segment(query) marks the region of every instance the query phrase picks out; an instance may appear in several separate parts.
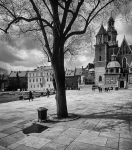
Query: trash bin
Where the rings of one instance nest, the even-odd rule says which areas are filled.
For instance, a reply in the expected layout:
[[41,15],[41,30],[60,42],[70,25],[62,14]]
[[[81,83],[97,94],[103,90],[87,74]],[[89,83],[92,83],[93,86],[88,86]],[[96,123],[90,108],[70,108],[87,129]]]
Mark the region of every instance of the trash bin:
[[47,120],[47,110],[49,110],[43,107],[41,107],[37,109],[38,111],[38,122],[43,120]]

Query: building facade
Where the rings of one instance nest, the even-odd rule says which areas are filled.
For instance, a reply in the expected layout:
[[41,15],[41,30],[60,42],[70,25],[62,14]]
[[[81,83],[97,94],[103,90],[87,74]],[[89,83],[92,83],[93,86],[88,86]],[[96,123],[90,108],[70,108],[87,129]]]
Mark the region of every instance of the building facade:
[[29,71],[28,74],[28,91],[45,91],[48,87],[49,91],[50,89],[54,89],[52,79],[53,81],[52,74],[53,76],[53,71],[52,67],[48,66],[39,66],[41,67],[37,67],[37,69],[32,70],[34,71]]
[[12,90],[15,91],[19,89],[20,90],[26,91],[28,86],[28,80],[27,75],[28,71],[11,71],[10,75],[9,73],[8,84],[8,90]]
[[94,63],[95,71],[95,84],[102,86],[109,86],[123,88],[131,88],[132,86],[132,45],[129,45],[125,38],[125,36],[120,47],[119,48],[118,43],[116,39],[117,35],[117,32],[114,26],[114,20],[111,16],[108,21],[108,27],[106,31],[102,24],[100,28],[100,29],[96,36],[95,53]]

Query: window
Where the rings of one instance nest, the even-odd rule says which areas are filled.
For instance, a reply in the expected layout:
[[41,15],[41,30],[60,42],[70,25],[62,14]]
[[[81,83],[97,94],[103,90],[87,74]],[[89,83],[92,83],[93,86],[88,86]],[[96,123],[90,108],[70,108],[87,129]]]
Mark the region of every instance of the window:
[[116,73],[119,73],[119,69],[116,69]]
[[32,89],[32,84],[31,87]]
[[35,84],[34,87],[35,89]]
[[99,51],[101,54],[101,48],[100,46]]
[[38,79],[36,79],[36,82],[38,82]]
[[102,76],[99,76],[99,82],[103,81],[102,80]]
[[111,37],[112,36],[108,35],[108,41],[111,41]]
[[40,81],[41,83],[41,79],[40,77]]
[[111,74],[114,70],[115,69],[110,69]]
[[48,82],[48,77],[47,80]]
[[29,79],[29,82],[31,82],[31,79]]
[[126,68],[127,64],[126,66],[126,58],[124,56],[123,60],[122,64],[123,63],[122,67],[123,65],[123,68]]
[[101,56],[99,56],[99,61],[101,61]]
[[34,78],[33,81],[34,83]]
[[39,88],[39,83],[38,86]]

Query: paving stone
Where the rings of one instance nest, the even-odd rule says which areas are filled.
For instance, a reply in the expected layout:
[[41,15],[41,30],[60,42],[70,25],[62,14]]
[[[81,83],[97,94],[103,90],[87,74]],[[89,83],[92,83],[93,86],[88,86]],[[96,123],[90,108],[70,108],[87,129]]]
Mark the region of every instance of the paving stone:
[[9,145],[14,143],[18,141],[18,140],[9,136],[5,137],[1,139],[0,140],[0,146],[6,147],[9,146]]
[[121,133],[120,136],[121,138],[132,139],[132,134],[131,133],[127,134],[125,134]]
[[38,136],[37,137],[51,139],[52,140],[58,137],[61,133],[56,131],[46,131],[48,132],[44,132],[43,134],[38,134]]
[[37,149],[27,146],[23,145],[21,145],[14,150],[37,150]]
[[78,142],[90,143],[88,144],[93,144],[101,146],[105,146],[107,139],[108,138],[102,137],[98,137],[99,133],[97,135],[96,131],[94,134],[94,130],[93,132],[89,133],[91,132],[83,132],[74,140]]
[[73,138],[72,138],[67,135],[63,135],[61,136],[60,136],[53,140],[54,143],[62,145],[60,144],[62,144],[66,146],[67,146],[75,139]]
[[0,150],[10,150],[10,149],[2,147],[3,146],[0,146]]
[[0,139],[7,136],[9,134],[1,133],[0,131]]
[[7,148],[11,149],[12,150],[13,150],[20,146],[22,144],[20,144],[16,142],[17,143],[10,144]]
[[91,150],[93,146],[93,145],[79,142],[73,142],[65,149],[68,150]]
[[99,136],[109,138],[119,138],[119,133],[106,132],[101,132]]
[[17,132],[9,136],[17,140],[20,140],[28,136],[26,135],[21,131]]
[[11,127],[11,128],[6,129],[1,131],[2,133],[9,134],[9,135],[17,132],[21,130],[20,128]]
[[116,150],[118,149],[109,148],[100,146],[94,145],[92,149],[90,150]]
[[98,124],[88,123],[81,123],[83,124],[79,125],[78,129],[84,129],[91,130]]
[[62,136],[66,136],[65,135],[69,137],[75,139],[78,135],[79,137],[79,134],[84,130],[74,128],[70,128],[68,129],[60,135]]
[[31,136],[29,136],[23,139],[16,143],[21,144],[31,147],[38,149],[39,149],[45,145],[46,144],[50,142],[52,140],[37,137]]
[[62,133],[63,132],[69,128],[70,127],[64,126],[56,126],[52,128],[47,129],[49,130],[47,131],[54,131]]
[[62,144],[51,142],[47,144],[38,150],[66,150],[64,149],[68,146]]
[[132,140],[121,138],[120,137],[119,146],[119,150],[131,150],[132,148]]
[[115,139],[114,137],[114,139],[110,138],[108,138],[106,145],[106,147],[116,149],[118,149],[119,145],[118,147],[119,143],[119,139]]

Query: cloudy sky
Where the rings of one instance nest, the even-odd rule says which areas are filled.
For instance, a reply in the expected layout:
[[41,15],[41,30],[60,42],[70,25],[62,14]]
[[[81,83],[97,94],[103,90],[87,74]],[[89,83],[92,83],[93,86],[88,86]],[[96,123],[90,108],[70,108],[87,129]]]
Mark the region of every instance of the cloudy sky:
[[[9,37],[8,36],[8,40],[5,42],[2,40],[0,40],[0,67],[7,69],[10,73],[11,70],[15,71],[18,70],[31,70],[41,65],[49,65],[46,60],[47,60],[46,57],[44,62],[43,59],[44,55],[42,51],[40,51],[38,45],[33,41],[30,38],[24,37],[13,39]],[[81,67],[81,66],[86,67],[86,66],[88,63],[92,63],[94,58],[94,53],[89,49],[86,48],[88,47],[84,47],[85,51],[81,54],[75,57],[73,61],[71,62],[65,61],[65,66],[66,68],[70,68]],[[132,24],[127,24],[122,22],[119,18],[119,16],[118,15],[115,19],[115,27],[118,33],[117,39],[120,47],[120,45],[123,39],[124,35],[127,40],[129,44],[132,44]],[[98,32],[99,28],[100,28],[100,24],[99,24],[96,32]],[[106,25],[105,28],[107,27]]]

